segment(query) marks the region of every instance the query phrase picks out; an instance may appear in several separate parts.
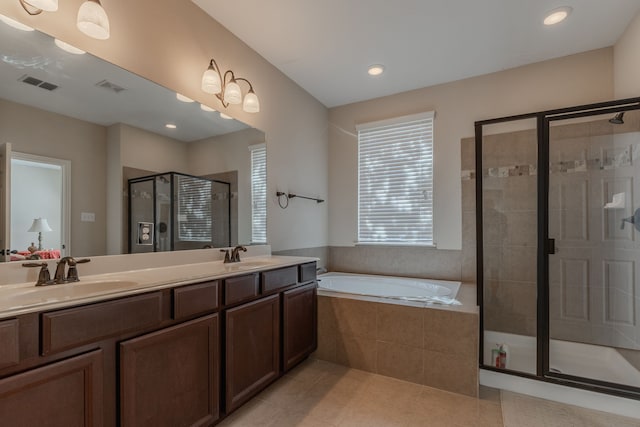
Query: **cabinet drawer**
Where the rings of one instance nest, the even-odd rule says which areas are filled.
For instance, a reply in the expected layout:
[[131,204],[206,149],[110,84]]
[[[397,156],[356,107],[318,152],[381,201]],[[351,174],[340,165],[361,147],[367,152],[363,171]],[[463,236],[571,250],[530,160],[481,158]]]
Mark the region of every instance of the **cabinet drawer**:
[[65,350],[125,333],[144,329],[160,324],[162,317],[162,292],[155,292],[147,294],[101,303],[42,314],[42,354],[44,355]]
[[312,262],[299,265],[299,282],[302,283],[316,280],[316,262]]
[[219,281],[213,281],[180,287],[173,290],[173,299],[174,303],[173,310],[173,318],[178,320],[201,314],[215,310],[219,307]]
[[290,267],[274,270],[263,272],[261,273],[262,277],[262,292],[266,293],[270,292],[293,285],[297,284],[298,275],[297,266]]
[[257,273],[253,274],[230,278],[224,280],[224,296],[225,305],[228,305],[247,300],[259,296],[259,277]]
[[12,319],[10,320],[0,321],[0,368],[4,368],[10,366],[15,365],[19,363],[19,323],[18,319]]

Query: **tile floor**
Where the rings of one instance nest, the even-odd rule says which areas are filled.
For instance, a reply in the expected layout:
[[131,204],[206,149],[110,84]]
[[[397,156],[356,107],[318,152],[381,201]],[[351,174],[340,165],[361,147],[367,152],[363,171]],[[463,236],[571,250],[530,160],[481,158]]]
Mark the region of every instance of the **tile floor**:
[[276,382],[220,424],[221,427],[262,426],[346,427],[351,426],[373,427],[382,426],[507,427],[640,427],[640,420],[626,418],[497,390],[482,388],[478,399],[455,394],[314,359],[310,359]]

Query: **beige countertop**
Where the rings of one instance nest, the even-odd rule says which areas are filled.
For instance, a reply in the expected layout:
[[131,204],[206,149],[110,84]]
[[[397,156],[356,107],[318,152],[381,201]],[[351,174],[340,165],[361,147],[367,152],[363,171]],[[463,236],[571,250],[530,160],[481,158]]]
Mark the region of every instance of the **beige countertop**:
[[295,265],[318,260],[317,258],[284,256],[255,256],[245,258],[239,263],[224,263],[220,261],[201,262],[110,273],[81,276],[79,282],[41,286],[35,286],[35,282],[11,284],[0,286],[0,318],[46,310],[56,309],[148,292],[183,285]]

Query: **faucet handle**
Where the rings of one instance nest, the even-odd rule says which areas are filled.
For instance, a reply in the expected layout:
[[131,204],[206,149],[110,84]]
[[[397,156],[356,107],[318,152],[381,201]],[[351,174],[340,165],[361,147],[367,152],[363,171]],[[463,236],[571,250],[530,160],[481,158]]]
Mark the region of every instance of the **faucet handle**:
[[79,281],[78,271],[77,270],[76,266],[77,264],[86,263],[92,261],[88,258],[76,260],[72,258],[68,261],[68,269],[66,281],[71,282],[75,282]]
[[41,267],[36,284],[36,286],[42,286],[54,283],[51,281],[50,274],[48,269],[48,265],[45,261],[41,263],[23,263],[22,266],[25,267]]
[[230,254],[228,249],[220,249],[220,252],[224,252],[225,254],[223,263],[227,263],[231,262]]

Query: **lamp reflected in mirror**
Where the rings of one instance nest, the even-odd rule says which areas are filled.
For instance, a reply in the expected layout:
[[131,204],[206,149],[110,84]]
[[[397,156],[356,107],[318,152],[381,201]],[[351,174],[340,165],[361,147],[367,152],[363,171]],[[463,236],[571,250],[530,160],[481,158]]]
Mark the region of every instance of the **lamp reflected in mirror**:
[[49,232],[53,231],[49,225],[47,219],[43,218],[35,218],[31,226],[27,231],[30,232],[38,232],[38,249],[39,251],[43,250],[42,243],[42,232]]

